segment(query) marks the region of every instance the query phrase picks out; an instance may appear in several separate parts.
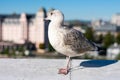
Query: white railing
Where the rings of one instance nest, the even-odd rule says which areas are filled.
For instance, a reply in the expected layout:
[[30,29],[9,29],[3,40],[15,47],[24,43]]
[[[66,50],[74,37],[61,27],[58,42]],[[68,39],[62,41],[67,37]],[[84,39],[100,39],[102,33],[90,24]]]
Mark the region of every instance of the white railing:
[[110,60],[111,61],[105,60],[72,60],[71,67],[72,67],[71,72],[67,75],[63,75],[57,74],[59,68],[65,66],[65,59],[0,59],[0,80],[120,80],[120,61]]

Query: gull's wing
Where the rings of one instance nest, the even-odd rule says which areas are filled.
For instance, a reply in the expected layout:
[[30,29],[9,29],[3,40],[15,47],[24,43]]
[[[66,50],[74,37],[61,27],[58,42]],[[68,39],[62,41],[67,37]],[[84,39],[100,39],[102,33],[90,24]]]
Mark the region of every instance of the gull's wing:
[[64,43],[67,47],[68,46],[74,51],[78,53],[81,53],[86,51],[95,50],[96,47],[92,44],[94,43],[92,43],[85,38],[83,34],[79,31],[74,29],[70,29],[66,35],[64,37]]

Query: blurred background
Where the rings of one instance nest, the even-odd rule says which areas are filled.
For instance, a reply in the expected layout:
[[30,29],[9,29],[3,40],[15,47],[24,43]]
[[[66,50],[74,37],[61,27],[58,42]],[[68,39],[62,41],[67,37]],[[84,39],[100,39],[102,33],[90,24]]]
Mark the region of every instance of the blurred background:
[[[65,18],[65,20],[64,24],[71,25],[76,29],[81,31],[89,40],[93,41],[102,48],[102,51],[98,52],[99,51],[91,51],[80,57],[77,57],[77,59],[81,58],[90,59],[120,59],[120,8],[120,4],[119,6],[120,1],[116,0],[87,0],[59,0],[61,1],[55,0],[1,0],[0,3],[0,57],[3,58],[65,58],[65,56],[60,54],[53,49],[49,42],[48,37],[48,27],[49,23],[48,21],[44,21],[44,19],[47,15],[48,12],[52,10],[57,9],[61,10],[64,14]],[[87,54],[90,53],[92,54]]]

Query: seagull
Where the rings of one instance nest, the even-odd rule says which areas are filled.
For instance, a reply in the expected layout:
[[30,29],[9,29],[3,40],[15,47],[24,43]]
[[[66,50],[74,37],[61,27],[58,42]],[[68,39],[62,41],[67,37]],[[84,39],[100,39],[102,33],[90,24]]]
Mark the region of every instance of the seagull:
[[48,36],[50,43],[56,51],[66,56],[67,58],[67,63],[66,68],[63,68],[59,69],[58,73],[61,74],[67,75],[69,73],[70,69],[70,61],[71,57],[74,57],[83,55],[85,52],[93,50],[91,51],[93,51],[98,49],[96,45],[91,41],[90,41],[82,34],[83,33],[75,29],[68,26],[64,25],[64,14],[59,10],[52,10],[54,11],[50,11],[48,14],[47,18],[44,19],[46,20],[50,20],[48,31]]

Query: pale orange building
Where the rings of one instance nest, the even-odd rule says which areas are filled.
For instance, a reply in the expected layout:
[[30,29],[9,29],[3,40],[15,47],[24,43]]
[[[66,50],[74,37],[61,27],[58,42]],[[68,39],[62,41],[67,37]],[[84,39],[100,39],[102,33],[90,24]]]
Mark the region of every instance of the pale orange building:
[[45,8],[41,8],[36,14],[28,14],[24,13],[20,14],[12,14],[10,15],[0,14],[0,41],[5,41],[12,42],[18,44],[23,44],[27,41],[34,43],[36,46],[38,48],[40,44],[45,44],[47,48],[48,39],[47,36],[48,35],[47,32],[48,28],[47,23],[48,22],[44,21],[45,15],[46,17],[46,13],[44,9]]

